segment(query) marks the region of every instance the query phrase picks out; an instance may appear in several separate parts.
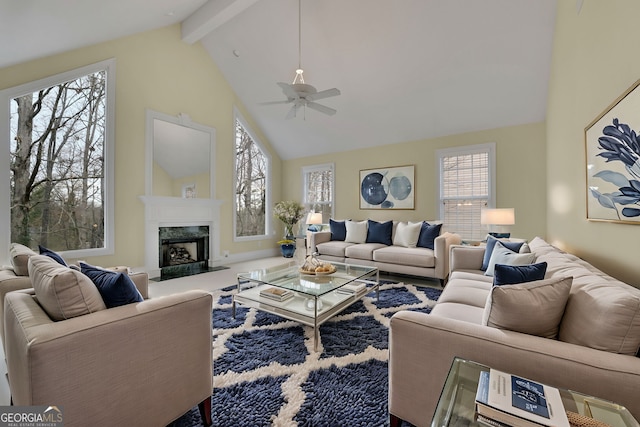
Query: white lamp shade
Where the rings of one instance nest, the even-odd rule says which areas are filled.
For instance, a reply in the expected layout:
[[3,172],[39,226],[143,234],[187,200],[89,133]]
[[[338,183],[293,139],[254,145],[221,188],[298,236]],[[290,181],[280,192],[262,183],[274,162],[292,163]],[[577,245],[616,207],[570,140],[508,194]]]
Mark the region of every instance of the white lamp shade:
[[307,221],[306,223],[310,225],[316,225],[323,224],[322,212],[312,212],[308,214]]
[[515,215],[514,208],[500,208],[498,209],[483,209],[481,212],[481,224],[494,225],[511,225],[515,224]]

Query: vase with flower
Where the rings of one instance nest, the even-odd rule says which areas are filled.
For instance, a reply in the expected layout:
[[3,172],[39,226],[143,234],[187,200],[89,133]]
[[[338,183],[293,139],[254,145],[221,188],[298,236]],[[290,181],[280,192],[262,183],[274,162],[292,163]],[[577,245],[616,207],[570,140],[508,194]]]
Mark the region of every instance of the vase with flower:
[[274,209],[274,216],[284,223],[284,239],[277,242],[280,246],[283,257],[288,258],[292,258],[294,255],[296,247],[295,242],[295,237],[293,229],[294,225],[302,218],[304,211],[304,207],[299,203],[295,201],[282,201],[275,204]]
[[293,228],[303,216],[304,212],[304,207],[299,203],[295,201],[282,201],[275,204],[273,213],[276,218],[283,222],[285,232],[284,238],[288,240],[294,240],[294,233]]

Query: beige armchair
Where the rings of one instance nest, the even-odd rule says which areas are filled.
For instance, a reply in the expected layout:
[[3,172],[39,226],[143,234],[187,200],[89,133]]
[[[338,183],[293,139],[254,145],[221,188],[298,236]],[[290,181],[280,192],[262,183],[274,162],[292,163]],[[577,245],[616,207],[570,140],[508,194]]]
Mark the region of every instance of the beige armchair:
[[211,295],[202,291],[192,291],[103,310],[60,321],[53,321],[39,304],[33,289],[6,293],[4,303],[4,318],[5,346],[10,389],[14,405],[56,405],[63,408],[64,426],[112,426],[116,425],[165,426],[198,404],[206,416],[205,425],[210,425],[212,382],[212,352]]
[[[4,318],[4,299],[6,294],[14,291],[32,288],[33,286],[26,267],[29,257],[36,254],[31,251],[30,255],[23,257],[26,258],[20,262],[25,265],[23,266],[16,262],[14,266],[5,266],[0,268],[0,338],[4,346],[5,341],[3,324]],[[148,299],[148,274],[144,272],[129,273],[129,268],[122,266],[108,268],[111,270],[119,272],[126,272],[132,280],[140,293],[144,299]]]

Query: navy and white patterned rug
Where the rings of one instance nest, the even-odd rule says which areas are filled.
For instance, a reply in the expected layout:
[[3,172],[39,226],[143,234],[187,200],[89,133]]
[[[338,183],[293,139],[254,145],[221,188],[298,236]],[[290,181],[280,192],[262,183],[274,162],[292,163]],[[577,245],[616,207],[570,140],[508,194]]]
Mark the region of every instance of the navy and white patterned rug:
[[[388,371],[388,329],[390,317],[399,310],[410,310],[429,313],[442,291],[438,289],[385,281],[381,281],[379,302],[372,292],[320,327],[320,340],[317,353],[313,349],[313,328],[253,309],[237,306],[236,320],[231,315],[232,295],[235,291],[235,285],[214,293],[213,334],[214,388],[212,398],[212,417],[214,426],[230,427],[289,426],[388,426]],[[194,408],[173,424],[180,427],[203,425],[198,410]]]

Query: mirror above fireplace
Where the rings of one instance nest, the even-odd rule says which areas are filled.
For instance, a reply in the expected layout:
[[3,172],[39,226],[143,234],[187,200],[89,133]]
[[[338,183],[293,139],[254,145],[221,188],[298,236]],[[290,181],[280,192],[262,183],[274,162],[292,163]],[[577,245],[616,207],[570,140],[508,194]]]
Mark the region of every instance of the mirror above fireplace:
[[145,192],[147,196],[163,197],[200,198],[211,199],[215,198],[215,191],[213,167],[215,157],[215,129],[192,122],[188,115],[180,114],[176,117],[147,109],[146,120],[146,175]]

